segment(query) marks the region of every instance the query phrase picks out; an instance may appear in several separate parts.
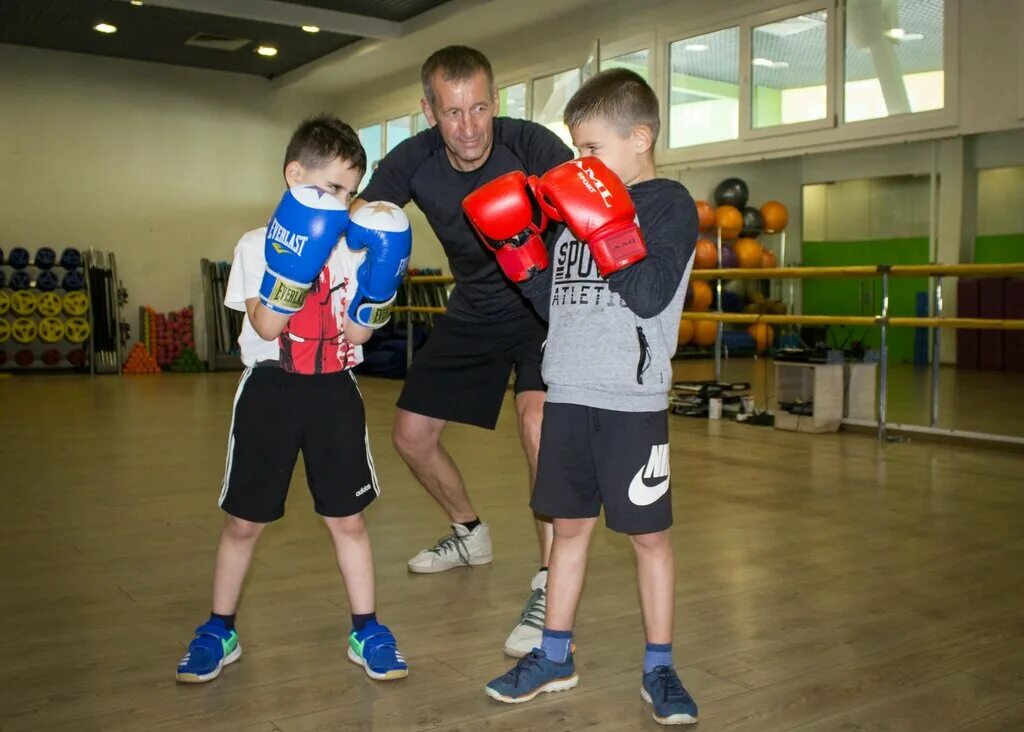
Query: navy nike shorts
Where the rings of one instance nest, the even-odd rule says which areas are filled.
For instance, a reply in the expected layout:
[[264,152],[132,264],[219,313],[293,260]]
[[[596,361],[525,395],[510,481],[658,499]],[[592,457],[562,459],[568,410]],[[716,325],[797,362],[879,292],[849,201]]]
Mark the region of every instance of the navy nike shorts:
[[630,534],[644,534],[665,530],[672,525],[668,435],[668,412],[622,412],[563,403],[545,402],[537,477],[531,507],[539,514],[553,518],[595,518],[604,506],[606,526],[615,531]]

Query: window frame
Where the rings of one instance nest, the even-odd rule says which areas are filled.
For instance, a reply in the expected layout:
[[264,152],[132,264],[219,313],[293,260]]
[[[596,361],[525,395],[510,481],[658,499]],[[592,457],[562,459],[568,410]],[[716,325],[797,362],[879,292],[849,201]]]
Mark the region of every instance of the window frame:
[[[659,99],[663,134],[658,144],[659,152],[669,156],[675,155],[681,158],[689,157],[685,153],[712,148],[729,147],[739,144],[743,138],[743,76],[742,59],[743,29],[741,21],[735,21],[698,26],[684,32],[674,34],[659,42],[659,47],[663,49],[661,63],[663,74],[660,83],[661,95]],[[740,55],[738,59],[738,99],[739,103],[737,137],[733,139],[675,147],[669,147],[671,132],[672,57],[671,48],[674,43],[717,32],[733,29],[737,29],[740,41]],[[653,87],[657,93],[659,87]]]
[[[652,86],[659,95],[663,131],[656,149],[658,166],[668,166],[748,159],[752,156],[792,154],[794,150],[818,151],[870,140],[883,144],[911,137],[915,139],[933,137],[959,124],[959,44],[959,24],[962,0],[944,0],[944,109],[851,122],[843,122],[845,94],[845,0],[801,0],[778,8],[768,8],[750,15],[739,15],[736,11],[716,13],[714,19],[696,24],[679,24],[658,30],[655,50]],[[829,13],[829,40],[832,50],[827,59],[827,92],[832,102],[831,115],[824,120],[752,129],[752,98],[750,65],[753,27],[809,11],[823,9]],[[738,27],[740,34],[740,101],[738,135],[737,139],[672,148],[667,145],[670,137],[671,43],[734,27]],[[1022,55],[1020,111],[1024,118],[1024,59]]]
[[[836,56],[834,52],[836,41],[836,2],[832,0],[806,0],[800,3],[749,16],[741,27],[746,26],[745,38],[741,35],[740,52],[741,96],[746,83],[746,96],[740,110],[740,140],[772,138],[782,135],[796,134],[817,130],[835,128],[839,119],[836,114]],[[826,113],[823,118],[799,123],[781,124],[758,128],[753,127],[753,95],[754,91],[752,62],[753,58],[753,32],[757,27],[818,11],[827,12],[826,29],[826,59],[825,74],[826,96]]]
[[[409,114],[401,114],[386,118],[383,123],[382,148],[384,152],[382,158],[388,154],[394,147],[389,145],[389,134],[388,127],[390,122],[404,118],[408,120],[408,129],[409,133],[405,139],[409,139],[418,133],[414,130],[416,112]],[[400,141],[396,145],[402,143]]]
[[960,0],[944,0],[943,47],[943,65],[944,85],[943,108],[934,110],[847,122],[845,118],[846,50],[846,3],[842,0],[833,0],[837,3],[835,56],[836,74],[836,119],[838,128],[857,130],[856,137],[868,137],[892,131],[893,134],[922,130],[930,130],[958,125],[959,119],[959,22]]

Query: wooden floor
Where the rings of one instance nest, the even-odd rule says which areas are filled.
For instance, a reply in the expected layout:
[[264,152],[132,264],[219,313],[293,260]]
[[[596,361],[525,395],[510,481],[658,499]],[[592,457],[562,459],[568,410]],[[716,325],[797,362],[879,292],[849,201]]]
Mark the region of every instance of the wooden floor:
[[[482,684],[509,666],[500,649],[525,599],[536,561],[512,411],[506,409],[496,433],[454,426],[447,442],[496,541],[494,565],[433,576],[408,576],[405,559],[446,532],[443,516],[402,467],[387,438],[398,382],[362,380],[383,494],[370,510],[382,619],[393,627],[412,668],[407,681],[374,683],[344,657],[348,608],[322,523],[314,516],[299,467],[286,518],[264,534],[238,616],[244,656],[211,685],[176,686],[172,672],[194,628],[209,611],[210,573],[221,517],[216,505],[236,374],[0,379],[0,629],[0,730],[229,730],[297,732],[316,730],[656,730],[639,695],[642,636],[631,554],[626,540],[603,529],[596,536],[577,631],[580,686],[521,706],[504,706],[483,696]],[[678,583],[676,661],[700,706],[702,731],[984,730],[1024,730],[1024,458],[1017,454],[919,442],[885,444],[858,434],[808,436],[736,424],[680,418],[671,420]]]

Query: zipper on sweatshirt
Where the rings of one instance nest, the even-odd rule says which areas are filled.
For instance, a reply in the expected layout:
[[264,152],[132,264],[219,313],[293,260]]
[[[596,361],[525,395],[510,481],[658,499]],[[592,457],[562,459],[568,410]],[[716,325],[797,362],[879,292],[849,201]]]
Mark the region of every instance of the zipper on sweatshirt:
[[637,384],[644,385],[643,376],[649,367],[652,360],[652,353],[648,342],[641,326],[636,327],[639,349],[639,358],[637,366],[636,376]]

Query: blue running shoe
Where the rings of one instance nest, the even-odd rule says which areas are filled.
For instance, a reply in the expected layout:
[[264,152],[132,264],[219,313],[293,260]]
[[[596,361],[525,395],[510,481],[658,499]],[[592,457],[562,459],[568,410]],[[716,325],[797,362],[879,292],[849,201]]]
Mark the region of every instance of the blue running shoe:
[[666,725],[692,724],[698,722],[698,711],[696,703],[684,687],[674,668],[667,666],[658,666],[648,673],[644,674],[641,692],[642,698],[654,707],[653,717],[656,722]]
[[199,683],[211,681],[219,675],[223,667],[237,661],[242,653],[237,632],[226,628],[220,620],[210,620],[197,628],[195,637],[191,642],[187,652],[177,667],[176,680],[185,683]]
[[521,658],[514,667],[504,674],[488,683],[485,688],[485,693],[496,700],[507,703],[520,703],[530,701],[541,693],[568,690],[574,688],[578,683],[578,676],[575,671],[572,652],[564,663],[557,663],[549,659],[542,649],[534,648],[531,652]]
[[376,680],[396,680],[408,677],[408,666],[402,654],[398,651],[396,639],[387,627],[372,620],[360,631],[351,633],[348,640],[348,658],[353,662],[362,666],[369,677]]

